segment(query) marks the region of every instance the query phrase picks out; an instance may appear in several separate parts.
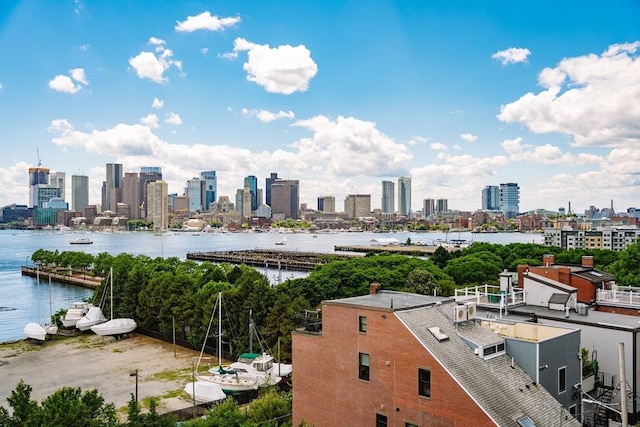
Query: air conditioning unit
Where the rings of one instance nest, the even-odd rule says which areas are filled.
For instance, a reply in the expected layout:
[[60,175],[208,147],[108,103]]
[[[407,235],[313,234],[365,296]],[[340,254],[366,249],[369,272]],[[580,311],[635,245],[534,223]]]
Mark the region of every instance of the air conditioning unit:
[[467,318],[470,320],[475,318],[476,317],[477,309],[476,303],[466,303],[465,305],[467,309]]
[[466,321],[468,317],[467,316],[468,314],[467,307],[463,305],[457,305],[454,309],[454,322],[461,322]]

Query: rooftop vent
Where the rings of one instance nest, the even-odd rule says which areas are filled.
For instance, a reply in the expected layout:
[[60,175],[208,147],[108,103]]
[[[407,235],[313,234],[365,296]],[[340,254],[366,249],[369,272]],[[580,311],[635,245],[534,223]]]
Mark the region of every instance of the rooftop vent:
[[438,326],[433,326],[426,329],[428,329],[428,330],[439,342],[444,341],[449,339],[448,335],[442,332]]

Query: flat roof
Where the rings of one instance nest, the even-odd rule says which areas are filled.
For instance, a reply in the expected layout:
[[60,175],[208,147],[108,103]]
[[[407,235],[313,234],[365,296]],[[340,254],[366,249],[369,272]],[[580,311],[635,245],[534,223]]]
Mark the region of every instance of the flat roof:
[[453,300],[453,297],[432,296],[402,292],[381,290],[374,294],[345,298],[334,300],[326,300],[321,303],[324,305],[342,305],[388,311],[393,311],[410,309],[433,305],[438,302]]

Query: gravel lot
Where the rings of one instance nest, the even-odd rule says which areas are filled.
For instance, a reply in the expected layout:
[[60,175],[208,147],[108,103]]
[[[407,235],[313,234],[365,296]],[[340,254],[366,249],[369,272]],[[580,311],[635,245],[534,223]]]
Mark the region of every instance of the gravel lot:
[[176,346],[176,355],[172,344],[134,333],[131,337],[117,341],[111,337],[103,337],[92,334],[85,334],[70,338],[58,339],[41,343],[27,340],[8,344],[0,345],[0,405],[10,410],[7,399],[21,378],[33,388],[31,397],[39,402],[63,386],[79,387],[84,391],[96,388],[107,402],[113,402],[118,409],[125,407],[136,387],[136,377],[129,374],[138,369],[138,398],[144,409],[144,399],[151,397],[159,398],[158,412],[162,413],[188,407],[192,404],[188,395],[182,391],[192,376],[192,359],[200,353]]

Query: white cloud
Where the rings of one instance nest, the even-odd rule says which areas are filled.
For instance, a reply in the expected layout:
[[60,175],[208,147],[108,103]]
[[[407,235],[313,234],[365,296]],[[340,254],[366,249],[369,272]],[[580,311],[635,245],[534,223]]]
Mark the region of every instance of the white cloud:
[[0,84],[0,89],[1,91],[4,87],[1,82]]
[[164,106],[164,101],[154,97],[154,99],[152,103],[152,108],[157,109],[162,109]]
[[327,162],[327,171],[330,175],[343,176],[400,176],[406,173],[406,166],[413,156],[403,144],[399,144],[392,138],[380,132],[374,122],[364,121],[351,117],[338,117],[335,121],[322,115],[296,122],[292,126],[302,127],[314,133],[311,137],[302,139],[293,144],[299,151],[297,159],[300,172],[312,170],[313,166],[320,162]]
[[225,28],[234,26],[241,21],[241,17],[232,17],[218,18],[216,15],[212,16],[208,10],[196,16],[188,16],[186,20],[182,22],[178,21],[174,29],[179,32],[191,32],[199,30],[216,31],[224,30]]
[[177,113],[171,112],[172,113],[168,113],[165,119],[165,123],[166,123],[178,126],[177,125],[182,125],[182,121],[180,117]]
[[475,142],[478,138],[478,137],[470,133],[465,133],[460,135],[460,138],[467,142]]
[[440,142],[430,143],[430,148],[431,150],[440,151],[444,151],[448,150],[448,147],[444,144]]
[[546,68],[539,74],[539,84],[547,89],[537,94],[528,93],[510,104],[502,105],[498,119],[505,122],[522,124],[535,133],[548,133],[555,132],[571,135],[575,146],[612,146],[629,145],[638,147],[640,136],[640,104],[638,100],[640,96],[640,60],[636,53],[640,46],[639,42],[611,46],[600,56],[592,54],[573,58],[564,58],[554,69]]
[[203,48],[201,48],[200,51],[203,55],[206,55],[208,53],[209,49],[205,47]]
[[13,203],[28,205],[28,193],[27,188],[28,168],[37,166],[22,161],[5,168],[0,168],[0,178],[4,184],[0,186],[0,206],[4,206]]
[[413,135],[408,142],[409,145],[412,146],[419,144],[426,144],[429,140],[429,138],[424,137],[416,135]]
[[141,123],[151,128],[158,128],[159,126],[159,119],[155,114],[151,113],[140,119]]
[[279,112],[275,113],[265,110],[259,110],[242,108],[241,112],[244,117],[257,117],[261,122],[266,123],[281,119],[295,119],[295,114],[291,111],[285,112],[281,110]]
[[247,73],[247,80],[254,82],[263,87],[267,92],[284,94],[288,95],[297,92],[305,92],[308,88],[309,82],[317,73],[318,67],[311,57],[310,52],[304,45],[293,46],[283,45],[271,49],[268,45],[261,45],[250,42],[242,38],[237,38],[234,42],[234,53],[248,51],[247,60],[242,67]]
[[[58,75],[53,78],[48,84],[49,88],[56,91],[74,94],[78,92],[83,88],[82,84],[88,85],[84,71],[85,70],[81,68],[77,68],[69,71],[71,77],[64,75]],[[74,80],[79,83],[81,84],[74,83]]]
[[526,63],[531,52],[525,48],[512,48],[514,47],[493,53],[492,58],[500,61],[503,65],[507,65],[513,63],[519,63],[523,62]]
[[76,68],[71,70],[70,71],[71,77],[76,81],[83,84],[83,85],[87,85],[89,84],[86,78],[85,73],[83,68]]
[[146,78],[158,83],[165,83],[169,80],[163,75],[172,65],[182,71],[182,62],[172,59],[173,53],[171,50],[164,47],[165,41],[154,37],[150,37],[149,44],[156,46],[155,52],[147,52],[143,51],[136,56],[129,59],[129,63],[135,70],[139,78]]
[[511,140],[505,140],[501,145],[508,155],[510,160],[515,161],[533,162],[544,164],[561,164],[569,166],[584,164],[597,164],[601,163],[605,160],[600,156],[587,153],[581,153],[575,154],[563,152],[559,147],[548,144],[537,146],[522,144],[522,138],[518,138]]

